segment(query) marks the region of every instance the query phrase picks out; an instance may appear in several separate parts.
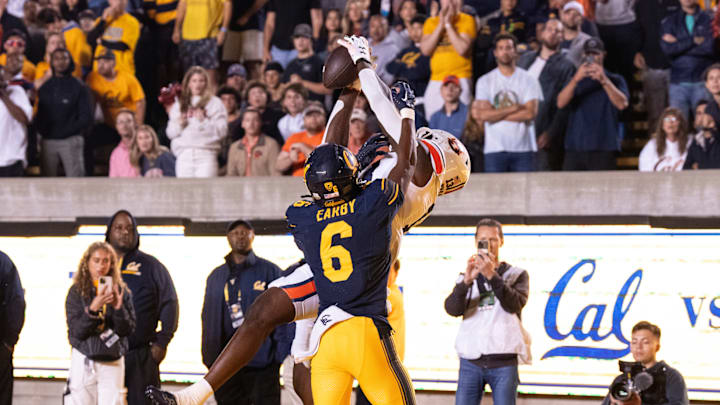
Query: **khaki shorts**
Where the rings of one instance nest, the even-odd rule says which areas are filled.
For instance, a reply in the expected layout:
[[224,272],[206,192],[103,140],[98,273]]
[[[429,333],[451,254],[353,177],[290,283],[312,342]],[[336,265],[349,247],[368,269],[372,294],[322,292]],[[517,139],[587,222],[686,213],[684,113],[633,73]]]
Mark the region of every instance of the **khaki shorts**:
[[222,54],[222,60],[233,62],[261,61],[263,56],[263,32],[259,30],[247,30],[243,31],[228,31],[223,45]]

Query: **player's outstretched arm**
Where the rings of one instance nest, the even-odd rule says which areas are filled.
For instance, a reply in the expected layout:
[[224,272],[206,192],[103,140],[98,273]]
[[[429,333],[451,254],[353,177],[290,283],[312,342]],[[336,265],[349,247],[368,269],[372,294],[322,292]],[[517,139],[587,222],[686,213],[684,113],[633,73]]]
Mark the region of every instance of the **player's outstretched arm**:
[[257,352],[268,335],[277,327],[293,321],[295,314],[295,309],[292,302],[288,296],[282,289],[271,287],[260,295],[252,304],[242,325],[237,329],[229,342],[210,368],[204,379],[176,393],[171,394],[154,387],[149,387],[146,394],[154,404],[165,405],[200,405],[236,373],[250,362]]
[[358,89],[348,88],[344,88],[334,106],[328,121],[324,135],[323,144],[330,143],[343,146],[347,146],[349,139],[349,123],[356,98],[359,93]]
[[408,83],[404,82],[399,82],[392,88],[392,95],[394,103],[400,107],[403,114],[403,118],[401,122],[400,137],[395,149],[397,152],[397,162],[395,166],[387,177],[399,185],[404,194],[414,175],[416,160],[416,147],[414,113],[414,95],[412,90]]

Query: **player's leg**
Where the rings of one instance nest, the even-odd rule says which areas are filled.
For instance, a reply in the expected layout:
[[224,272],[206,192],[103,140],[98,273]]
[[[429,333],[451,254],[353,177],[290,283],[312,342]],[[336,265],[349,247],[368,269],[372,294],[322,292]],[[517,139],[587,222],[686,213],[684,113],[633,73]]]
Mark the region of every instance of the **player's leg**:
[[337,324],[324,333],[321,339],[318,351],[311,361],[311,378],[312,398],[315,405],[349,405],[352,391],[353,376],[350,370],[354,367],[360,367],[362,352],[362,338],[353,335],[356,322],[352,322],[358,318],[352,318]]
[[394,341],[390,333],[391,329],[388,325],[377,323],[368,318],[359,318],[364,320],[363,336],[365,341],[364,348],[364,356],[361,362],[362,366],[355,375],[364,393],[370,402],[375,405],[408,404],[415,404],[414,388],[409,377],[396,352]]
[[312,391],[311,386],[311,376],[310,369],[303,363],[297,363],[293,369],[293,386],[296,393],[301,399],[304,405],[313,405]]

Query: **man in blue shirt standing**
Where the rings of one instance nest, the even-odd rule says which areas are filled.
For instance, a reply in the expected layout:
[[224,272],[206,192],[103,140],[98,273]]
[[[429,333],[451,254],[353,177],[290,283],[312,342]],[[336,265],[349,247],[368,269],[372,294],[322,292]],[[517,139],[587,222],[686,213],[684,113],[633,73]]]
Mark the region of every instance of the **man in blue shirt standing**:
[[[250,222],[240,219],[229,224],[226,233],[231,252],[225,257],[225,263],[212,271],[207,280],[202,315],[202,362],[209,368],[232,337],[235,331],[244,321],[244,316],[256,298],[267,289],[267,285],[281,275],[281,269],[269,261],[256,256],[252,249],[254,230]],[[218,405],[232,404],[280,405],[279,366],[287,353],[277,353],[278,341],[278,329],[265,340],[252,361],[214,393]]]
[[557,97],[557,105],[560,109],[569,107],[569,120],[565,140],[565,156],[562,170],[576,171],[581,170],[612,170],[616,168],[616,154],[620,149],[622,134],[619,117],[620,112],[628,106],[629,95],[626,83],[622,76],[607,71],[602,67],[606,52],[602,41],[598,38],[590,38],[584,43],[582,64]]
[[467,117],[468,111],[467,106],[460,101],[460,97],[461,89],[459,79],[453,75],[448,75],[443,79],[441,90],[441,95],[444,101],[443,107],[432,115],[429,123],[431,128],[443,130],[452,134],[458,138],[462,135],[462,131]]

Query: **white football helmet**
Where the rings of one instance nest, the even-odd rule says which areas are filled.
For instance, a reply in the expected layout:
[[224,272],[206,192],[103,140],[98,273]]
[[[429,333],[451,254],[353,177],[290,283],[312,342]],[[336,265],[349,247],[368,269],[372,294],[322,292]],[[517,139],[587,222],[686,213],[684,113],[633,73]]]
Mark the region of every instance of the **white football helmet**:
[[416,130],[416,137],[428,148],[434,170],[441,176],[442,182],[439,195],[444,195],[462,189],[468,180],[470,172],[470,160],[469,155],[464,145],[454,135],[442,130],[423,127]]

